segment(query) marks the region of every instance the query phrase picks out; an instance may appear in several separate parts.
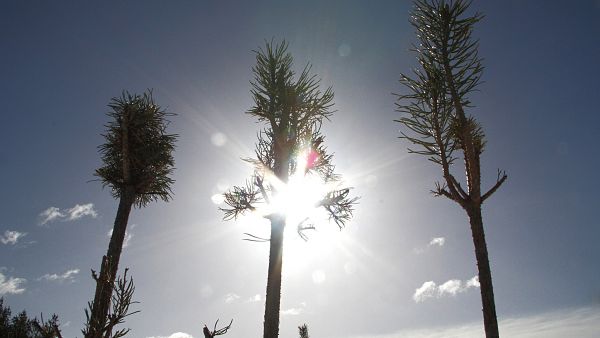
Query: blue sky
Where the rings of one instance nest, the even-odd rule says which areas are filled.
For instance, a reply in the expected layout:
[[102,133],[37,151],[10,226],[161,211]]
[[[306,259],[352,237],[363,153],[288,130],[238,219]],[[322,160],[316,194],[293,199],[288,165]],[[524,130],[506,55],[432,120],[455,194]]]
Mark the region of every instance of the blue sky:
[[[323,130],[338,169],[361,198],[355,217],[341,233],[325,223],[321,232],[328,241],[294,242],[284,261],[281,337],[295,337],[297,325],[307,322],[314,337],[479,336],[482,328],[479,290],[467,282],[477,274],[466,214],[456,205],[428,193],[441,173],[424,158],[406,153],[407,144],[400,139],[392,92],[400,93],[399,75],[417,64],[409,48],[416,37],[407,20],[411,6],[409,1],[197,2],[134,1],[102,3],[5,1],[0,4],[0,103],[0,181],[0,292],[14,311],[26,310],[31,314],[56,312],[61,318],[65,337],[81,336],[85,306],[94,293],[89,271],[98,268],[118,204],[92,175],[101,162],[96,147],[101,144],[109,99],[126,90],[140,92],[153,87],[156,102],[175,114],[170,130],[180,135],[176,155],[174,201],[132,211],[129,243],[123,253],[121,267],[129,267],[136,282],[139,313],[127,321],[132,337],[167,337],[179,331],[200,338],[202,324],[235,319],[229,337],[261,335],[268,247],[240,240],[248,229],[266,232],[266,227],[252,219],[225,223],[212,198],[229,186],[242,183],[252,169],[239,159],[251,155],[259,124],[243,113],[252,106],[249,82],[256,49],[272,38],[288,40],[297,68],[310,61],[325,86],[334,86],[336,114]],[[561,1],[475,1],[471,8],[486,15],[475,31],[486,67],[480,91],[474,94],[472,113],[482,122],[489,140],[483,158],[484,184],[492,184],[498,167],[510,175],[505,185],[484,206],[484,220],[501,329],[507,336],[548,337],[552,334],[542,330],[549,321],[556,338],[580,328],[579,337],[591,337],[598,329],[600,291],[598,202],[600,153],[596,145],[600,122],[597,105],[600,69],[600,1],[579,1],[566,5]],[[43,224],[45,213],[56,217]]]

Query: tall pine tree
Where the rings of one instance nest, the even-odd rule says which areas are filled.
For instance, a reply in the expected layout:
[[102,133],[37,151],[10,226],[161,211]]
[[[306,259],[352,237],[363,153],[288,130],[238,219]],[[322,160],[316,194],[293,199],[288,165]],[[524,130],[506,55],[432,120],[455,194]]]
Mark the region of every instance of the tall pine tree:
[[267,42],[265,49],[256,50],[256,64],[253,68],[254,78],[251,91],[255,104],[247,113],[266,123],[265,129],[259,133],[256,148],[256,158],[246,160],[255,166],[255,172],[245,186],[235,187],[225,194],[225,203],[229,206],[223,209],[226,220],[235,218],[242,213],[263,208],[262,215],[270,221],[271,228],[269,241],[270,245],[263,338],[277,338],[279,330],[279,323],[284,234],[285,226],[296,226],[299,234],[303,236],[303,230],[314,228],[309,219],[304,219],[295,224],[289,224],[288,214],[301,206],[291,203],[297,196],[288,196],[298,193],[288,186],[289,177],[304,177],[316,174],[325,185],[335,187],[323,192],[322,196],[313,202],[313,207],[323,207],[340,228],[351,218],[355,199],[349,197],[350,188],[340,188],[336,183],[339,179],[331,162],[333,156],[327,153],[323,144],[324,138],[320,132],[322,121],[331,117],[334,93],[329,87],[322,93],[319,88],[319,82],[314,75],[310,75],[310,66],[306,66],[296,79],[293,69],[293,59],[291,54],[287,52],[287,44],[283,42],[276,45]]
[[[482,204],[505,182],[507,175],[499,170],[496,182],[488,191],[482,192],[480,158],[486,143],[483,130],[477,120],[466,111],[472,107],[469,96],[479,84],[483,68],[478,52],[478,41],[471,36],[474,25],[483,17],[479,14],[465,16],[471,1],[417,0],[411,16],[411,22],[417,32],[419,43],[414,48],[421,68],[414,71],[413,76],[401,75],[400,81],[408,90],[407,94],[398,95],[397,111],[403,114],[398,121],[406,127],[409,133],[402,133],[402,137],[414,144],[416,148],[409,148],[410,152],[424,155],[441,168],[443,181],[437,183],[433,194],[446,197],[460,205],[466,212],[469,219],[477,262],[486,337],[491,338],[499,336],[490,266],[482,219]],[[465,172],[466,190],[462,187],[452,170],[460,158],[463,164],[460,172]]]
[[[166,132],[169,122],[166,117],[174,114],[167,113],[154,102],[151,90],[141,95],[134,95],[124,92],[121,97],[113,98],[109,105],[110,111],[106,114],[112,119],[106,126],[107,130],[105,136],[106,142],[99,147],[103,162],[103,166],[96,170],[95,175],[99,177],[104,186],[110,187],[114,197],[120,200],[107,253],[102,259],[100,275],[93,274],[96,281],[96,289],[86,329],[84,331],[86,338],[103,338],[108,330],[109,337],[112,324],[108,317],[115,285],[119,262],[125,237],[130,211],[133,206],[144,207],[151,202],[159,200],[167,201],[171,199],[173,180],[170,176],[174,169],[173,153],[177,136]],[[133,293],[133,284],[130,291]]]

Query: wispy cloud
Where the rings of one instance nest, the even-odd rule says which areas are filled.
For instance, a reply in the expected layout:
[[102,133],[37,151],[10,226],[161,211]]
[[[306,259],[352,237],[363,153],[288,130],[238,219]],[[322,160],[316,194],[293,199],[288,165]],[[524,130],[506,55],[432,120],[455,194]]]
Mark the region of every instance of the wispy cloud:
[[431,281],[424,282],[421,287],[416,289],[413,295],[413,300],[418,303],[430,298],[439,298],[448,295],[454,296],[459,293],[467,291],[468,289],[480,287],[479,283],[478,276],[474,276],[474,277],[464,282],[456,279],[449,280],[438,286],[435,282]]
[[75,280],[75,275],[76,275],[81,271],[78,269],[71,269],[61,274],[46,274],[42,276],[37,279],[39,281],[43,280],[50,281],[56,281],[60,283],[67,282],[74,282]]
[[259,302],[263,299],[262,298],[260,294],[256,294],[255,296],[251,297],[245,301],[247,302],[245,303],[252,303]]
[[11,294],[20,294],[24,292],[25,288],[20,285],[24,284],[27,279],[21,278],[7,277],[0,271],[0,295]]
[[444,245],[446,240],[445,239],[444,237],[435,237],[429,242],[428,247],[435,246],[440,246],[440,247]]
[[459,292],[463,290],[467,290],[462,288],[462,282],[459,280],[453,279],[455,280],[449,280],[438,287],[438,292],[442,295],[444,294],[455,295]]
[[94,209],[94,205],[91,203],[90,203],[82,205],[76,204],[74,207],[67,210],[68,219],[66,220],[70,220],[70,221],[79,219],[85,216],[90,216],[94,218],[97,217],[97,213]]
[[3,236],[0,236],[0,242],[1,242],[6,245],[16,245],[20,238],[21,238],[27,235],[27,233],[23,233],[16,231],[14,231],[6,230]]
[[291,308],[281,311],[281,314],[284,315],[299,315],[305,312],[306,308],[306,302],[301,302],[299,307]]
[[439,247],[443,247],[446,241],[445,237],[435,237],[430,240],[430,242],[424,247],[413,248],[413,252],[416,254],[422,254],[432,247],[436,246]]
[[44,225],[57,219],[63,218],[66,216],[62,213],[61,213],[59,208],[55,207],[49,207],[49,208],[41,212],[39,216],[40,216],[40,225]]
[[466,282],[466,284],[467,288],[471,287],[475,287],[479,288],[480,286],[479,278],[478,276],[474,276]]
[[224,298],[225,303],[230,304],[234,302],[240,298],[240,296],[234,293],[228,293]]
[[[600,329],[600,308],[581,308],[579,309],[566,309],[523,317],[502,319],[499,320],[499,329],[503,336],[508,337],[531,338],[562,338],[567,337],[590,338],[596,338]],[[482,322],[475,322],[451,327],[404,330],[389,334],[356,336],[350,338],[445,338],[449,337],[472,338],[477,338],[485,336]]]
[[437,285],[432,281],[428,281],[423,283],[421,287],[417,288],[414,293],[413,298],[415,302],[420,302],[424,300],[425,299],[430,298],[435,296],[437,288]]
[[181,332],[177,332],[167,336],[159,336],[145,337],[148,338],[193,338],[193,336],[189,334]]
[[301,308],[291,308],[281,311],[281,314],[284,315],[298,315],[302,313],[303,311],[303,309]]
[[82,217],[89,216],[93,218],[97,217],[97,212],[96,212],[92,203],[88,203],[86,204],[76,204],[74,207],[62,210],[56,207],[50,207],[39,214],[40,220],[40,225],[46,225],[46,224],[57,220],[70,221],[81,219]]

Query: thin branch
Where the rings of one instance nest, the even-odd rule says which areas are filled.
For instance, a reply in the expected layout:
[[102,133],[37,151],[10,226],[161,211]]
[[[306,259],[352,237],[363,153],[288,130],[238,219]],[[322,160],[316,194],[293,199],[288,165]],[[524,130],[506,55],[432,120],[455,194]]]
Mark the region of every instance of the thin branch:
[[460,184],[455,178],[452,174],[448,174],[449,177],[455,190],[457,191],[461,198],[465,200],[469,197],[467,193],[463,190]]
[[245,238],[241,240],[243,240],[255,242],[269,242],[270,240],[270,238],[265,238],[253,235],[249,233],[245,233],[243,234],[247,236],[252,238]]
[[446,190],[447,185],[446,184],[442,185],[438,182],[436,182],[436,189],[430,191],[436,196],[443,196],[448,198],[449,199],[460,203],[460,199],[458,199],[458,196],[455,196]]
[[506,172],[504,171],[498,170],[497,179],[497,180],[494,186],[484,194],[481,198],[481,203],[482,203],[488,198],[506,181],[507,177]]
[[215,329],[213,332],[213,336],[223,335],[223,334],[227,333],[227,332],[230,328],[232,324],[233,320],[233,318],[230,322],[230,324],[225,327],[221,329],[216,330],[216,322],[215,325]]
[[58,323],[58,317],[55,313],[48,322],[43,320],[43,314],[40,314],[40,321],[37,320],[37,318],[31,322],[34,327],[42,337],[62,338],[62,334],[61,334]]
[[213,331],[210,331],[206,325],[207,324],[204,325],[203,332],[205,338],[214,338],[215,336],[222,335],[226,334],[231,327],[233,320],[233,318],[228,325],[220,329],[217,329],[218,322],[219,320],[216,321],[214,325]]
[[349,196],[350,188],[343,188],[345,189],[331,191],[324,199],[317,203],[317,207],[321,206],[325,208],[329,214],[329,218],[335,222],[340,229],[344,227],[346,222],[351,218],[354,210],[354,206],[358,201],[358,197],[350,198]]
[[[119,338],[124,336],[131,330],[128,328],[121,329],[113,333],[113,330],[116,325],[123,324],[126,317],[141,312],[138,310],[131,312],[129,308],[133,304],[140,303],[132,300],[135,289],[132,276],[128,278],[127,274],[129,269],[126,268],[123,275],[118,277],[116,281],[110,287],[112,288],[111,297],[112,308],[107,315],[107,316],[101,319],[100,323],[92,322],[91,315],[92,302],[88,302],[89,310],[85,309],[86,321],[85,328],[81,331],[86,337],[93,329],[96,337],[111,338]],[[96,274],[92,269],[92,277],[97,281],[99,277]]]
[[261,176],[256,175],[255,180],[255,185],[259,188],[263,198],[268,205],[270,202],[269,196],[267,194],[265,190],[263,182],[264,182],[264,178],[259,177]]
[[256,209],[254,205],[260,201],[257,190],[255,190],[255,184],[251,182],[247,181],[245,187],[234,186],[232,190],[224,194],[225,202],[230,208],[218,208],[224,212],[224,220],[234,219],[247,211],[252,211]]
[[300,222],[299,223],[297,227],[297,232],[300,237],[305,241],[308,241],[308,237],[305,233],[304,235],[304,231],[309,230],[316,230],[314,224],[312,224],[304,225],[307,220],[308,222],[309,218],[307,216],[305,219]]

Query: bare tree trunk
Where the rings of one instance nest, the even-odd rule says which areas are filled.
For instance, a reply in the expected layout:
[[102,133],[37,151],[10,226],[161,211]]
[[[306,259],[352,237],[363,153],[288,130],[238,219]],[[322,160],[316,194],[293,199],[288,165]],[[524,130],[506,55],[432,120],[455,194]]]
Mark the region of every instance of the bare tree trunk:
[[277,338],[279,331],[279,323],[282,275],[282,264],[283,244],[285,224],[285,218],[280,215],[276,215],[271,220],[271,231],[268,276],[267,284],[266,297],[263,338]]
[[481,213],[481,205],[476,205],[467,210],[471,227],[472,234],[479,276],[480,290],[482,299],[484,323],[486,338],[498,338],[499,334],[496,311],[490,266]]
[[[270,216],[271,226],[270,247],[267,285],[265,307],[263,338],[277,338],[279,333],[279,323],[281,292],[282,268],[282,262],[284,231],[286,224],[286,215],[278,212]],[[283,128],[276,133],[275,148],[274,173],[279,180],[285,184],[287,184],[289,173],[290,145],[287,140],[287,130]],[[282,122],[284,126],[287,124]]]
[[112,296],[113,286],[115,281],[125,236],[129,216],[135,197],[133,189],[126,189],[120,200],[108,249],[107,255],[103,256],[100,273],[96,281],[97,282],[94,299],[91,311],[88,333],[85,338],[102,338],[102,330],[106,323]]

